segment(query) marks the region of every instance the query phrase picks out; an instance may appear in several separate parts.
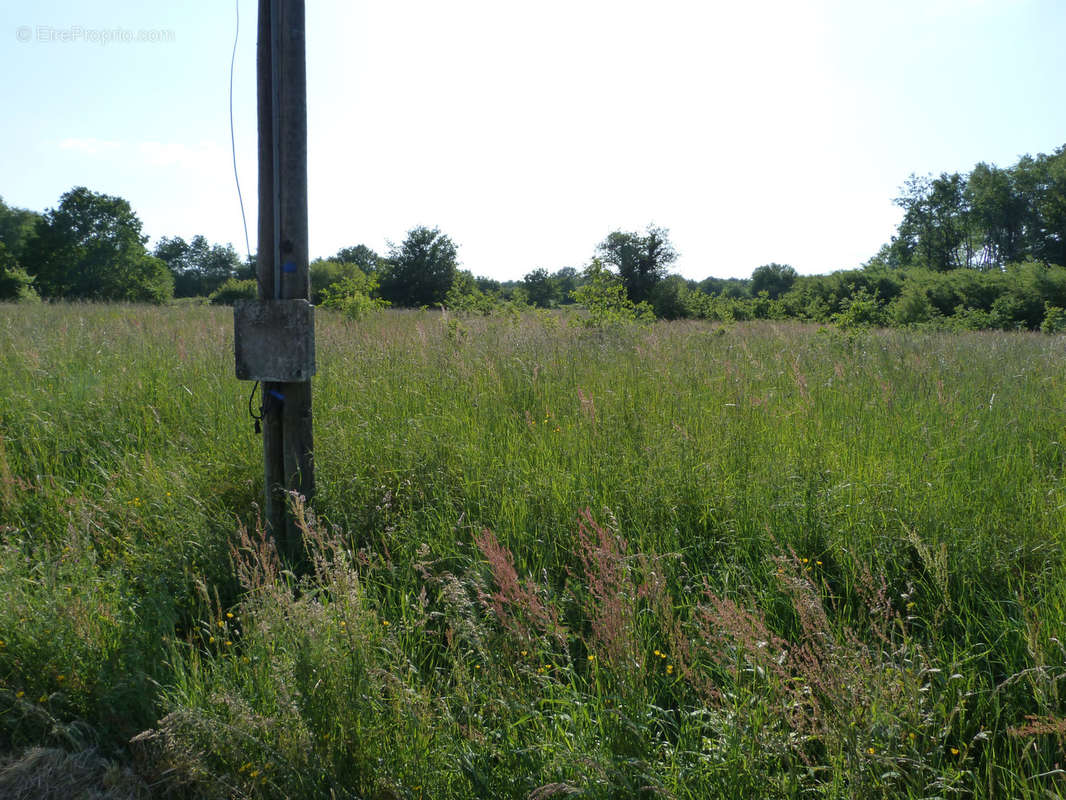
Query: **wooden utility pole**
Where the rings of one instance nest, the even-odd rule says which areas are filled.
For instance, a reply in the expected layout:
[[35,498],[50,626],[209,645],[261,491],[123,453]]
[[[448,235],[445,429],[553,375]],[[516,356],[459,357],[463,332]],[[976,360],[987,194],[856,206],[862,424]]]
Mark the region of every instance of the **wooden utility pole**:
[[300,536],[288,511],[288,492],[297,492],[310,500],[314,492],[313,449],[310,376],[315,372],[313,310],[309,303],[305,33],[305,0],[259,0],[257,57],[259,214],[257,265],[258,300],[241,303],[235,310],[237,377],[262,381],[262,427],[265,473],[265,520],[281,551],[293,559],[302,552]]

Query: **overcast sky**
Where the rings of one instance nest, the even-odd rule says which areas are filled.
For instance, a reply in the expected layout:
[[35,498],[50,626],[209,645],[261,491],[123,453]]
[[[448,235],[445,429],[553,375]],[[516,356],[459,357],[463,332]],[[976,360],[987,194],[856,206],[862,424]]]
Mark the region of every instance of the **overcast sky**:
[[[416,225],[438,226],[457,243],[464,268],[500,279],[517,278],[534,268],[582,267],[611,230],[640,230],[652,223],[669,229],[685,277],[746,277],[760,264],[776,261],[812,274],[859,266],[891,237],[900,214],[891,202],[908,175],[970,170],[978,160],[1009,167],[1020,155],[1052,151],[1066,143],[1062,80],[1066,72],[1066,3],[1061,0],[747,0],[736,3],[604,0],[452,0],[308,0],[309,194],[312,257],[362,242],[381,252]],[[128,0],[5,2],[0,9],[0,63],[7,116],[0,130],[0,194],[8,204],[43,211],[76,185],[129,199],[150,237],[203,235],[244,250],[244,236],[231,166],[228,97],[230,58],[237,18],[234,1],[204,0],[167,4]],[[253,250],[256,226],[255,1],[241,0],[234,104],[237,156]]]

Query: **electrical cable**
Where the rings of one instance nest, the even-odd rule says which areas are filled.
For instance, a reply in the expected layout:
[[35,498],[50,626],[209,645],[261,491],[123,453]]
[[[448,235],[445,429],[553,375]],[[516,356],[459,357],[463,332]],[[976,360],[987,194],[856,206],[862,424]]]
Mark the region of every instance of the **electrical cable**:
[[231,149],[234,175],[241,214],[244,234],[246,242],[246,252],[249,265],[253,259],[250,250],[250,242],[245,210],[238,172],[234,127],[233,101],[235,64],[240,30],[239,11],[239,0],[235,0],[236,26],[234,41],[231,58],[229,88],[229,116],[231,139]]
[[257,380],[254,385],[248,400],[248,411],[250,416],[254,421],[254,429],[256,434],[262,433],[261,424],[264,417],[265,409],[265,404],[260,406],[258,415],[253,409],[253,401],[260,382]]

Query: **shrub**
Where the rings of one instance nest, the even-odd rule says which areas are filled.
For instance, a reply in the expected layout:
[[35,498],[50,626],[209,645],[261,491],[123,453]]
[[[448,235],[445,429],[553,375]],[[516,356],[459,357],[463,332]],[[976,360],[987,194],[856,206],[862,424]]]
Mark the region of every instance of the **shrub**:
[[845,301],[846,304],[844,310],[834,316],[833,320],[839,327],[846,328],[877,326],[885,325],[886,320],[885,311],[875,296],[871,295],[864,290],[860,290],[857,294]]
[[209,303],[215,305],[233,305],[238,299],[256,299],[258,291],[257,281],[252,279],[242,280],[230,278],[209,296]]
[[1047,334],[1057,334],[1066,331],[1066,309],[1045,302],[1045,315],[1040,330]]
[[889,304],[887,314],[892,323],[899,326],[907,326],[930,322],[939,314],[921,285],[907,283],[898,297]]
[[380,298],[372,297],[372,293],[377,289],[376,277],[366,275],[359,271],[359,275],[346,277],[324,289],[321,294],[321,307],[339,311],[350,319],[361,320],[373,312],[388,307],[388,302]]
[[598,258],[594,258],[592,263],[584,272],[586,283],[572,293],[572,297],[588,311],[588,316],[575,319],[575,323],[587,327],[601,327],[638,322],[649,322],[654,320],[654,313],[650,304],[643,302],[635,304],[629,299],[625,287],[619,278],[608,270]]

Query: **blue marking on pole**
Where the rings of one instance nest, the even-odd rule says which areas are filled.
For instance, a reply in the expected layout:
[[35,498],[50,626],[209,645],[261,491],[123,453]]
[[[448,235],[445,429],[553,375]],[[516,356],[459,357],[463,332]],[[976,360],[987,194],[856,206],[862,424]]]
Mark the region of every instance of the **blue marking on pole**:
[[295,273],[297,270],[297,265],[292,260],[284,262],[283,267],[283,271],[286,273]]
[[283,394],[276,390],[272,389],[268,391],[272,397],[278,400],[283,402],[285,398]]

